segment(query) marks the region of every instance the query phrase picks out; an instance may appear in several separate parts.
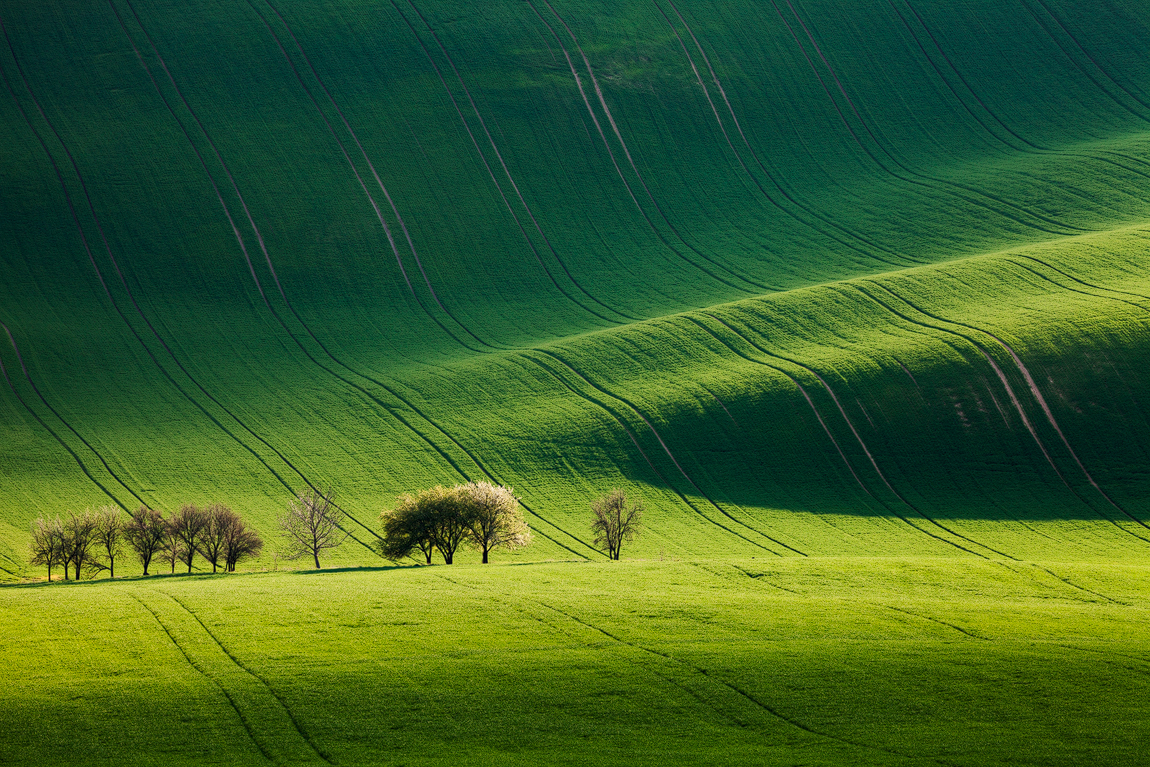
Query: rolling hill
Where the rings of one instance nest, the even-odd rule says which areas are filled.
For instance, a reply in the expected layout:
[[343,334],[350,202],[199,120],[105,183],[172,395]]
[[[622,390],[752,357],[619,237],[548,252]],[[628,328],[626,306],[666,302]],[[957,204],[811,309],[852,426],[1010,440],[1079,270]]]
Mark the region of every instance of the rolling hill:
[[490,477],[521,493],[537,538],[525,559],[600,558],[587,537],[587,500],[618,485],[648,500],[648,532],[631,551],[641,557],[916,555],[1033,559],[1053,550],[1073,561],[1144,556],[1149,543],[1150,358],[1150,11],[1136,2],[770,0],[766,3],[400,0],[357,2],[111,0],[87,4],[0,2],[0,275],[0,563],[8,580],[31,575],[25,550],[30,519],[112,501],[126,508],[223,501],[248,515],[270,540],[276,514],[298,488],[331,484],[360,526],[338,561],[368,564],[376,516],[400,491]]

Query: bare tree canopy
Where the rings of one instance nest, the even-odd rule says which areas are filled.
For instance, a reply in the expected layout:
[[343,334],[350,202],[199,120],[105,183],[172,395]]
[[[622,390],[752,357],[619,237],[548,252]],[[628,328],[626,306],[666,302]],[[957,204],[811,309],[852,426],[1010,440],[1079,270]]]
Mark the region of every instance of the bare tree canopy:
[[212,565],[213,573],[218,572],[218,565],[224,554],[225,545],[232,528],[241,523],[239,516],[228,507],[222,504],[214,504],[204,509],[205,524],[200,537],[199,550],[203,557]]
[[298,496],[290,502],[287,511],[280,519],[280,527],[287,541],[285,559],[293,560],[309,554],[313,557],[316,568],[320,568],[319,555],[321,551],[333,548],[344,542],[349,534],[342,528],[347,518],[345,513],[334,505],[334,492],[330,490],[315,490],[310,488],[300,492]]
[[115,560],[123,551],[126,540],[126,521],[122,516],[122,510],[116,505],[105,505],[96,510],[95,515],[96,526],[94,532],[95,543],[107,560],[107,568],[109,572],[109,577],[114,578],[114,566]]
[[606,547],[609,558],[613,560],[619,559],[622,544],[624,540],[630,542],[639,531],[644,507],[640,499],[634,499],[629,506],[624,491],[616,489],[605,496],[593,502],[591,506],[593,517],[591,526],[596,546]]
[[79,514],[71,513],[63,525],[63,557],[65,564],[65,576],[67,580],[67,567],[70,562],[77,581],[83,578],[84,569],[92,570],[95,564],[92,550],[96,542],[97,517],[89,509]]
[[[124,535],[128,544],[134,551],[143,567],[143,575],[148,575],[148,570],[154,556],[164,549],[166,537],[166,527],[164,519],[159,512],[141,505],[131,516],[125,526]],[[173,571],[175,558],[173,558]]]
[[468,483],[457,488],[468,530],[467,541],[482,554],[482,563],[488,563],[490,551],[499,548],[510,550],[526,546],[530,541],[531,535],[512,489],[483,481]]
[[36,565],[47,566],[48,582],[51,581],[53,565],[65,564],[64,555],[64,535],[63,526],[59,519],[48,521],[38,517],[32,524],[31,564]]
[[190,503],[181,507],[168,521],[171,536],[178,544],[177,559],[187,565],[188,573],[191,573],[194,559],[202,540],[208,521],[207,512]]
[[243,559],[259,556],[263,548],[263,542],[255,530],[249,528],[243,520],[237,517],[236,522],[226,530],[223,547],[223,554],[226,572],[234,572],[237,564]]

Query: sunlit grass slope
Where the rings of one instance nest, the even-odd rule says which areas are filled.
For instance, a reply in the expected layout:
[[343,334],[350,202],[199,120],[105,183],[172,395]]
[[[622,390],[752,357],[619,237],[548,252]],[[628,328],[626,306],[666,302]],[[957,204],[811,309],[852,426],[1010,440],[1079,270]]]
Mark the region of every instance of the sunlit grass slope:
[[[89,4],[1,1],[0,80],[0,565],[6,578],[24,577],[28,521],[111,500],[125,507],[223,501],[248,515],[269,538],[284,500],[306,484],[336,486],[365,546],[378,513],[399,491],[485,477],[516,486],[537,537],[526,558],[587,558],[586,500],[616,485],[647,498],[649,530],[633,551],[642,556],[940,555],[1033,558],[1057,543],[1073,558],[1102,558],[1148,545],[1150,310],[1150,11],[1136,3],[771,0],[767,3],[548,0],[351,2],[110,0]],[[338,555],[348,564],[373,557],[358,543]]]
[[685,562],[553,563],[187,577],[6,588],[1,604],[0,760],[15,764],[100,764],[579,765],[824,765],[1147,764],[1147,559],[1135,562],[1086,566],[1048,561],[1029,565],[927,558],[728,559]]

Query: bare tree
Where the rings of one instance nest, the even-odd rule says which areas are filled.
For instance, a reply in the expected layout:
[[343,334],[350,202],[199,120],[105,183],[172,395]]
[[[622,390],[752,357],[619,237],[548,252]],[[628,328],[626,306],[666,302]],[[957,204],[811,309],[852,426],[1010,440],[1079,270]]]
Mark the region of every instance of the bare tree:
[[96,526],[94,532],[96,546],[103,551],[108,563],[109,577],[114,579],[114,561],[123,551],[126,537],[125,521],[121,516],[122,511],[119,507],[112,505],[99,507],[95,514]]
[[591,504],[593,518],[591,526],[596,546],[606,547],[609,558],[613,560],[619,559],[622,544],[624,540],[630,542],[639,531],[644,507],[640,499],[635,499],[628,507],[626,495],[623,491],[616,489]]
[[249,528],[237,515],[236,522],[227,529],[223,547],[223,556],[227,572],[234,572],[237,564],[243,559],[258,556],[262,551],[264,543],[255,530]]
[[333,548],[344,542],[349,534],[342,528],[347,516],[334,505],[334,491],[306,489],[290,502],[287,511],[280,519],[280,527],[287,541],[286,559],[294,560],[306,555],[312,555],[316,568],[320,569],[319,552]]
[[184,555],[184,546],[180,536],[172,522],[172,517],[164,521],[164,532],[163,546],[160,551],[163,561],[169,563],[171,574],[174,574],[175,563],[183,561]]
[[166,531],[165,521],[159,512],[141,505],[131,516],[125,525],[124,536],[128,544],[135,552],[143,567],[143,575],[147,576],[149,567],[154,556],[163,550],[165,545]]
[[218,564],[224,553],[224,549],[231,529],[241,522],[239,516],[229,508],[221,504],[214,504],[204,510],[205,522],[198,546],[200,552],[205,559],[212,564],[213,573],[217,572]]
[[466,522],[468,542],[482,553],[482,562],[486,564],[489,560],[489,552],[497,548],[510,550],[526,546],[530,541],[531,535],[512,489],[483,481],[468,483],[457,488],[463,507],[463,515]]
[[35,565],[46,566],[48,571],[48,581],[51,581],[53,565],[65,564],[63,546],[64,535],[62,524],[59,519],[48,521],[38,517],[32,524],[32,552],[31,563]]
[[167,522],[179,545],[179,560],[187,565],[187,572],[191,573],[195,556],[198,550],[208,522],[208,516],[205,511],[192,504],[188,504],[181,507]]
[[97,518],[90,510],[86,510],[80,514],[71,513],[68,518],[63,524],[63,534],[62,547],[66,570],[65,575],[67,580],[67,564],[71,563],[76,580],[82,580],[84,569],[92,569],[94,559],[92,550],[96,542],[95,534],[97,525]]
[[377,545],[379,553],[388,560],[397,561],[412,555],[417,550],[421,552],[427,564],[431,564],[431,559],[434,548],[430,528],[431,519],[426,504],[421,504],[418,496],[405,494],[398,497],[395,510],[381,512],[380,519],[384,534]]

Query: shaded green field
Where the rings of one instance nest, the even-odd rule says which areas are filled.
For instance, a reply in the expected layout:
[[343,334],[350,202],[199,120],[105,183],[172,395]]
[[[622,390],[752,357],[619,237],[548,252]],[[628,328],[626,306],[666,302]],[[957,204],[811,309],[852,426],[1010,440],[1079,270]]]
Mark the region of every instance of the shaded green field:
[[469,566],[186,577],[5,589],[0,606],[4,668],[0,675],[0,760],[15,764],[256,764],[265,762],[398,765],[471,764],[1146,764],[1148,657],[1145,627],[1149,569],[1144,556],[1122,564],[1014,563],[927,558],[757,559]]
[[[41,578],[26,562],[29,521],[107,502],[172,511],[184,503],[226,502],[258,527],[269,548],[245,575],[5,586],[0,597],[0,762],[24,764],[328,762],[334,764],[1146,764],[1146,606],[1150,492],[1150,9],[1125,0],[672,2],[357,0],[108,0],[86,3],[0,1],[0,580]],[[535,543],[486,567],[386,568],[370,549],[378,513],[403,491],[482,478],[512,485],[523,498]],[[352,540],[326,561],[336,572],[273,572],[276,514],[306,485],[333,485],[354,521]],[[590,546],[588,500],[616,486],[646,500],[645,532],[615,565]]]
[[[584,515],[588,498],[619,485],[648,498],[653,531],[635,550],[643,556],[959,554],[1035,558],[1048,544],[1034,522],[1104,520],[1106,547],[1147,541],[1147,337],[1150,297],[1145,265],[1150,177],[1147,13],[1135,4],[893,2],[871,8],[828,2],[738,4],[494,2],[467,8],[450,2],[200,4],[118,0],[82,7],[1,3],[0,300],[1,341],[0,562],[8,579],[30,575],[23,552],[30,519],[109,501],[171,510],[186,502],[229,502],[268,533],[287,498],[305,484],[335,484],[366,546],[377,514],[399,491],[486,477],[517,487],[538,535],[527,559],[590,558]],[[371,563],[372,555],[358,544],[339,555],[345,563]]]

